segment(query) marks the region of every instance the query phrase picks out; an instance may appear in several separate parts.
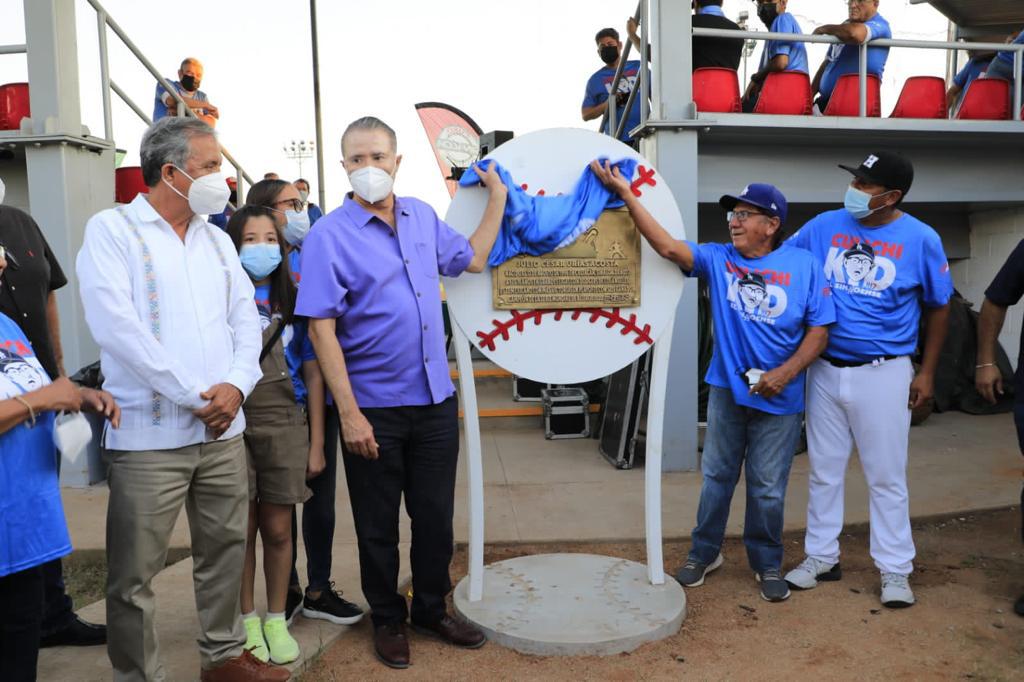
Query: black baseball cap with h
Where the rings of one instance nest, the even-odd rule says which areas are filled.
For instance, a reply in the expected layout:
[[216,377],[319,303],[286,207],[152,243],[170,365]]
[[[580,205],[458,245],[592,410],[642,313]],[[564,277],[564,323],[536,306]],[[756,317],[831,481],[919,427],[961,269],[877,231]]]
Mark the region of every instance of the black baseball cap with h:
[[839,164],[839,167],[849,172],[862,181],[872,184],[880,185],[890,190],[900,190],[905,197],[909,191],[914,181],[914,169],[912,163],[905,157],[895,152],[883,151],[870,153],[859,166],[855,167]]

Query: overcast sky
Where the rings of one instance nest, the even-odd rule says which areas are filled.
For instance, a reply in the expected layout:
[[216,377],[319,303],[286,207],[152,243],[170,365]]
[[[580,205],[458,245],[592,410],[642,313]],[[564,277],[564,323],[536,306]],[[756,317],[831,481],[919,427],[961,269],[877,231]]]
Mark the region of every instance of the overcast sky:
[[[444,101],[469,113],[484,130],[509,129],[520,135],[536,129],[564,126],[598,127],[579,118],[585,80],[600,66],[592,36],[600,27],[613,26],[623,32],[636,0],[519,0],[514,3],[485,0],[378,0],[361,3],[324,0],[318,1],[326,179],[329,209],[337,205],[349,187],[340,165],[340,134],[348,122],[366,113],[379,116],[397,129],[403,160],[396,191],[428,200],[443,216],[449,198],[413,105],[422,101]],[[292,139],[314,139],[314,127],[308,4],[303,0],[179,0],[104,0],[103,5],[153,63],[172,79],[183,56],[197,56],[206,66],[202,88],[222,113],[218,127],[222,141],[255,179],[272,170],[291,180],[298,175],[298,165],[285,157],[282,147]],[[95,12],[86,1],[76,1],[83,120],[94,134],[103,135]],[[881,13],[891,22],[896,38],[945,40],[947,20],[926,4],[911,6],[908,0],[881,0]],[[944,52],[893,50],[884,79],[883,109],[888,113],[906,76],[945,73]],[[154,81],[111,32],[111,76],[146,112],[152,112]],[[807,33],[820,24],[840,22],[847,14],[844,0],[790,0],[789,7]],[[113,94],[115,139],[129,153],[125,164],[136,164],[143,123]],[[24,43],[23,0],[0,0],[0,44]],[[27,80],[25,56],[0,55],[0,83]],[[742,10],[751,13],[751,27],[764,30],[756,16],[754,0],[724,0],[725,13],[735,20]],[[826,49],[808,45],[811,68],[816,69]],[[307,160],[302,171],[316,185],[314,164]],[[755,70],[760,48],[751,59],[751,71]]]

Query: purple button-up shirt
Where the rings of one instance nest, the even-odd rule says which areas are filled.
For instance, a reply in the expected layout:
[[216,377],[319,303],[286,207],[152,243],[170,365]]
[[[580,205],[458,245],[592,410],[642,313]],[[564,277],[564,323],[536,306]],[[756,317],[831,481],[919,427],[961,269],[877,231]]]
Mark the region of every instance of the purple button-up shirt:
[[454,394],[447,361],[438,275],[457,276],[467,269],[474,255],[470,242],[439,218],[430,206],[414,198],[395,198],[396,230],[368,212],[349,194],[342,206],[318,221],[304,241],[301,264],[302,278],[295,313],[318,319],[336,318],[337,337],[342,348],[354,394],[360,407],[387,407],[438,404]]

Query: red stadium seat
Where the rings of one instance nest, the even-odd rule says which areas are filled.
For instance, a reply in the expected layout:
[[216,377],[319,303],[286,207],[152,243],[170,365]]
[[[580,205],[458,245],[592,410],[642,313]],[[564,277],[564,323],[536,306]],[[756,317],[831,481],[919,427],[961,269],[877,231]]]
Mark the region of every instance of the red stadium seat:
[[28,83],[10,83],[0,86],[0,130],[19,130],[22,118],[30,116],[29,87]]
[[942,78],[935,76],[917,76],[908,78],[890,118],[895,118],[945,119],[949,116],[946,109],[945,82]]
[[970,84],[956,113],[955,118],[962,120],[1007,120],[1011,118],[1010,99],[1010,84],[1007,80],[996,78],[977,78]]
[[[833,91],[825,111],[824,116],[859,116],[859,74],[845,74],[840,77]],[[881,113],[880,96],[880,79],[871,73],[867,75],[867,116],[872,117],[880,117]]]
[[741,102],[737,72],[731,69],[714,67],[696,69],[693,73],[693,96],[699,112],[737,113],[741,111]]
[[141,193],[149,194],[149,189],[144,182],[141,167],[135,166],[118,168],[115,172],[115,200],[117,203],[126,204],[134,200],[137,195]]
[[810,79],[807,73],[800,71],[770,72],[765,80],[753,112],[760,114],[795,115],[810,115],[812,111],[812,98]]

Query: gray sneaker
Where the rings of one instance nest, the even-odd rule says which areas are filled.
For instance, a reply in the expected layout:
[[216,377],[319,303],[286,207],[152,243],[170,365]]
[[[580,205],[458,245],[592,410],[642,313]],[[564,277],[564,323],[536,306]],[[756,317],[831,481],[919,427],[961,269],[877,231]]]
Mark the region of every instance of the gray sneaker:
[[706,575],[719,568],[723,563],[723,558],[720,553],[711,564],[706,564],[702,562],[689,558],[682,568],[679,569],[675,575],[676,580],[685,587],[697,587],[703,584]]
[[881,603],[888,608],[904,608],[912,606],[915,602],[915,598],[909,584],[908,576],[902,574],[881,572]]
[[779,602],[784,601],[790,597],[790,589],[786,582],[782,577],[779,569],[769,569],[759,574],[755,574],[757,580],[760,584],[760,594],[763,599],[770,602]]
[[806,590],[816,587],[819,581],[837,581],[841,579],[842,573],[839,563],[831,564],[807,556],[801,564],[787,573],[785,577],[785,582],[795,589]]

